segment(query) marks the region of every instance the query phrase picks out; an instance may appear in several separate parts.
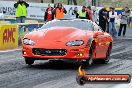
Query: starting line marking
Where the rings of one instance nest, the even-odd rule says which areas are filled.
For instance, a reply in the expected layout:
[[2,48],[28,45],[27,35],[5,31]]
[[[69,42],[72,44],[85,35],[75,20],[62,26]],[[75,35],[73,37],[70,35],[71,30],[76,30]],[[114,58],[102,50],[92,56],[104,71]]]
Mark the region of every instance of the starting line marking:
[[19,49],[13,49],[0,51],[0,53],[4,53],[16,51],[21,50],[21,48],[17,48]]

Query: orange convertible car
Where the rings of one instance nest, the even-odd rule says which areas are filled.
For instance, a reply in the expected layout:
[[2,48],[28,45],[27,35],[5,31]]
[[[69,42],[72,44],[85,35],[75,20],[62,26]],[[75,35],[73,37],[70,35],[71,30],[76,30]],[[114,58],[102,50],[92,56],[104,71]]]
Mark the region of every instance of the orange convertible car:
[[35,60],[73,60],[77,61],[82,62],[86,65],[90,65],[92,64],[94,60],[99,59],[103,62],[101,63],[108,63],[110,58],[110,56],[112,49],[112,37],[107,33],[102,31],[101,29],[96,23],[89,20],[81,19],[64,19],[62,20],[55,20],[48,22],[45,24],[39,29],[35,31],[29,33],[24,36],[22,47],[22,52],[23,56],[25,59],[26,64],[30,65],[34,63]]

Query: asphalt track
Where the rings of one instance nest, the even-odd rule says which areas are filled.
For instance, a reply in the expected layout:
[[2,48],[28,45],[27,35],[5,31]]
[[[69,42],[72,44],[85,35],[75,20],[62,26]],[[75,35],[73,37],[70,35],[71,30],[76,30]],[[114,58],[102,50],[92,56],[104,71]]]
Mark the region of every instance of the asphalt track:
[[[17,51],[1,52],[0,53],[0,88],[121,88],[122,84],[87,84],[83,86],[78,85],[76,82],[76,78],[77,70],[79,66],[79,64],[67,62],[58,62],[40,61],[36,61],[34,65],[33,66],[29,66],[25,64],[23,57],[21,55],[21,51],[19,50],[15,50]],[[88,74],[94,74],[92,73],[102,74],[106,73],[107,74],[128,74],[132,75],[132,39],[128,39],[124,38],[125,39],[120,38],[119,39],[115,39],[113,45],[113,51],[111,57],[110,63],[108,64],[95,64],[91,67],[87,67],[86,70]],[[130,84],[127,84],[127,87],[122,87],[125,88],[132,88]]]

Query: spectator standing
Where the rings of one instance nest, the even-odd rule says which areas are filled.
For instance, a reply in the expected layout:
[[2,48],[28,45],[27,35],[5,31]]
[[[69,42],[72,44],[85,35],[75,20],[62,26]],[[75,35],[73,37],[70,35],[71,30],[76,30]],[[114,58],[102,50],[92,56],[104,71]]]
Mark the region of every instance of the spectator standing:
[[53,9],[55,8],[51,7],[50,3],[49,5],[48,3],[48,8],[46,9],[44,17],[44,21],[50,21],[54,19]]
[[73,11],[73,7],[70,7],[69,11],[68,9],[68,14],[71,15],[72,15]]
[[87,13],[89,17],[88,18],[88,19],[93,21],[93,14],[91,8],[91,6],[88,6],[87,9]]
[[93,18],[95,19],[93,19],[97,24],[99,20],[98,15],[99,17],[98,12],[98,11],[97,7],[94,7],[93,14]]
[[130,14],[131,16],[131,11],[127,6],[126,12],[128,16],[128,26],[130,26],[131,19]]
[[106,29],[106,24],[108,20],[107,15],[108,14],[106,10],[106,8],[102,8],[99,12],[99,25],[105,33]]
[[107,10],[107,18],[108,20],[106,26],[106,30],[107,28],[106,32],[109,33],[109,12],[113,11],[112,10],[112,7],[109,7]]
[[58,3],[57,6],[53,11],[54,15],[55,13],[55,17],[56,19],[60,19],[64,18],[64,14],[68,13],[67,12],[66,10],[61,3]]
[[72,15],[75,15],[76,17],[77,19],[79,15],[78,12],[78,8],[76,6],[73,11]]
[[27,15],[27,7],[29,7],[29,4],[27,3],[23,0],[19,0],[18,2],[14,4],[14,6],[16,9],[16,18],[18,23],[24,23],[24,20]]
[[117,32],[115,24],[115,20],[117,16],[117,12],[115,12],[115,8],[111,7],[110,9],[111,9],[109,13],[109,32],[112,36],[113,37],[117,37]]
[[123,34],[124,37],[126,33],[126,28],[128,23],[128,19],[129,15],[130,15],[128,11],[128,7],[126,7],[122,10],[121,17],[120,26],[118,34],[118,36],[121,36],[122,30],[123,26],[124,27]]
[[87,12],[86,11],[86,7],[84,6],[83,5],[82,10],[78,11],[79,17],[81,19],[88,19],[89,17]]

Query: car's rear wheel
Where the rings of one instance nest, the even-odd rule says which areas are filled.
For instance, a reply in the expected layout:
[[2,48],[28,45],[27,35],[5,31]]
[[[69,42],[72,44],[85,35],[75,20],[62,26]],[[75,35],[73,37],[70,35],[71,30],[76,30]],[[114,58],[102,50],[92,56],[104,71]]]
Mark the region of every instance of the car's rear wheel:
[[32,65],[34,62],[34,60],[29,58],[25,58],[25,63],[29,65]]
[[102,63],[105,64],[109,63],[110,59],[110,47],[108,47],[108,49],[106,53],[106,57],[107,58],[103,59]]

